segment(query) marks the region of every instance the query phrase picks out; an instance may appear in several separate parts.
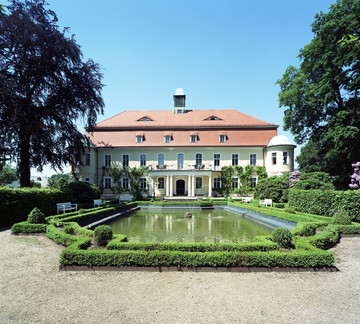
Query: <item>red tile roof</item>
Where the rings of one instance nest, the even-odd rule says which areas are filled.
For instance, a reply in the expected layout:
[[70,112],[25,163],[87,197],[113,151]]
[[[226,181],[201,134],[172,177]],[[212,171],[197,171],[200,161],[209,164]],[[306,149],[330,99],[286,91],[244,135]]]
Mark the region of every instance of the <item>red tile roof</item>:
[[[166,128],[171,127],[228,127],[267,126],[278,126],[266,122],[243,113],[236,110],[195,110],[182,114],[174,114],[173,111],[165,110],[158,110],[156,111],[125,111],[115,116],[98,123],[95,127],[104,128],[132,127],[139,128],[145,128],[162,127]],[[210,117],[216,117],[221,120],[205,120]],[[144,117],[151,120],[149,121],[140,121]]]
[[[195,111],[190,111],[185,114],[175,114],[171,111],[126,111],[97,124],[95,130],[87,135],[96,147],[200,147],[204,146],[211,147],[245,146],[266,146],[270,139],[277,135],[277,125],[271,124],[255,118],[235,110],[197,110]],[[190,143],[190,135],[198,135],[198,139],[196,143]],[[142,143],[136,143],[136,135],[143,134],[143,139]],[[164,143],[164,135],[171,135],[171,139],[170,143]],[[226,142],[222,143],[219,142],[219,135],[226,135]],[[138,121],[144,117],[152,120],[149,121]],[[210,117],[215,117],[220,120],[205,120]]]

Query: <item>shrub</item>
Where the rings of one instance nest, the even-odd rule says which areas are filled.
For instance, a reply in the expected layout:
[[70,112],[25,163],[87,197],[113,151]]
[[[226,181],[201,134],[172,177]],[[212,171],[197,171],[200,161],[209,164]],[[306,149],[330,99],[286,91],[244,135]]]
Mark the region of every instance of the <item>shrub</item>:
[[65,190],[65,191],[70,192],[69,193],[72,198],[71,199],[73,203],[88,203],[93,201],[93,199],[97,199],[100,198],[100,190],[96,185],[83,182],[78,181],[69,183]]
[[278,228],[274,230],[272,234],[272,240],[277,243],[282,247],[284,248],[288,248],[292,247],[291,241],[292,239],[292,234],[290,230],[288,229],[282,228]]
[[36,207],[29,213],[27,221],[30,224],[41,224],[45,223],[45,218],[43,213]]
[[289,183],[288,178],[288,174],[279,177],[275,176],[259,180],[258,184],[256,186],[254,193],[254,198],[262,200],[265,199],[272,199],[276,203],[285,203],[288,201]]
[[88,212],[86,209],[79,209],[78,212],[78,214],[84,214]]
[[341,209],[335,214],[333,224],[340,225],[351,225],[351,221],[349,215],[345,210]]
[[97,227],[96,227],[94,231],[94,238],[97,244],[101,246],[104,246],[112,239],[113,235],[112,229],[107,225],[101,225]]

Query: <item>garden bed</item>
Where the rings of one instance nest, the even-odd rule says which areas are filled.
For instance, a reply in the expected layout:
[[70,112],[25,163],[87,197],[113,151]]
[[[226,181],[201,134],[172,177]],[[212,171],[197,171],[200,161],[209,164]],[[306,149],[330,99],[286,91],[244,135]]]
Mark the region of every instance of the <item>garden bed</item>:
[[[231,206],[250,209],[278,218],[297,223],[297,227],[293,229],[293,249],[283,249],[269,237],[257,237],[254,242],[244,243],[217,244],[209,243],[150,243],[128,242],[125,235],[114,235],[113,239],[108,243],[106,249],[89,249],[92,243],[94,231],[82,228],[77,222],[91,219],[105,215],[110,212],[108,208],[100,208],[80,214],[70,213],[64,215],[48,217],[46,226],[46,235],[54,241],[67,247],[60,254],[60,270],[93,270],[100,269],[128,271],[140,270],[161,271],[234,271],[244,272],[263,271],[316,271],[335,271],[335,260],[333,254],[325,249],[338,242],[340,233],[360,234],[360,224],[336,226],[331,224],[332,219],[328,217],[298,213],[294,214],[275,208],[259,207],[230,201]],[[21,232],[21,226],[26,233],[27,225],[22,223],[13,225],[17,232]],[[125,203],[118,207],[123,210],[135,207],[136,203]],[[71,235],[60,229],[64,226],[71,227]],[[316,233],[317,228],[323,228],[324,232]],[[112,212],[116,212],[116,207],[112,207]]]

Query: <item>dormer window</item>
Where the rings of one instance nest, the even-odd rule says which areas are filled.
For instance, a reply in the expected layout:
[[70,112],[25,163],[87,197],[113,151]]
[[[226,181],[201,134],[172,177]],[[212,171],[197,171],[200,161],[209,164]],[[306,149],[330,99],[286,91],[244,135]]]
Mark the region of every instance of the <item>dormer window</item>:
[[190,135],[190,143],[196,143],[198,139],[198,136],[196,135]]
[[215,116],[211,116],[209,117],[203,120],[206,120],[204,121],[217,120],[223,120],[220,118]]
[[164,143],[170,143],[171,141],[171,135],[165,135],[164,138]]
[[225,143],[227,139],[227,136],[224,134],[220,135],[219,136],[219,142],[221,143]]
[[143,142],[144,134],[137,133],[136,136],[136,143],[142,143]]
[[137,120],[138,121],[154,121],[152,119],[146,116],[143,117]]

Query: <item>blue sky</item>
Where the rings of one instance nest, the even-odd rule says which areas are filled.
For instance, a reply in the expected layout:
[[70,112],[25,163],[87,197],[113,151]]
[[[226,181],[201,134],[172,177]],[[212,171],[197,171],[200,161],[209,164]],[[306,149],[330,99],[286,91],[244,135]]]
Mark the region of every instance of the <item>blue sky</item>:
[[[98,117],[98,122],[126,110],[161,110],[172,109],[173,101],[172,96],[176,88],[183,88],[187,96],[187,109],[235,109],[271,123],[279,124],[278,133],[288,136],[292,141],[294,136],[283,130],[283,109],[278,108],[278,96],[279,88],[275,83],[282,75],[288,65],[299,65],[298,55],[300,49],[310,42],[313,37],[311,27],[315,14],[321,11],[326,12],[334,0],[313,0],[291,1],[287,0],[217,1],[190,0],[178,1],[166,0],[139,1],[131,0],[105,0],[101,2],[90,0],[48,0],[51,9],[56,12],[61,27],[70,27],[69,35],[74,34],[78,44],[81,46],[85,59],[91,58],[101,66],[103,74],[105,109],[104,115]],[[297,147],[296,156],[301,150]]]

